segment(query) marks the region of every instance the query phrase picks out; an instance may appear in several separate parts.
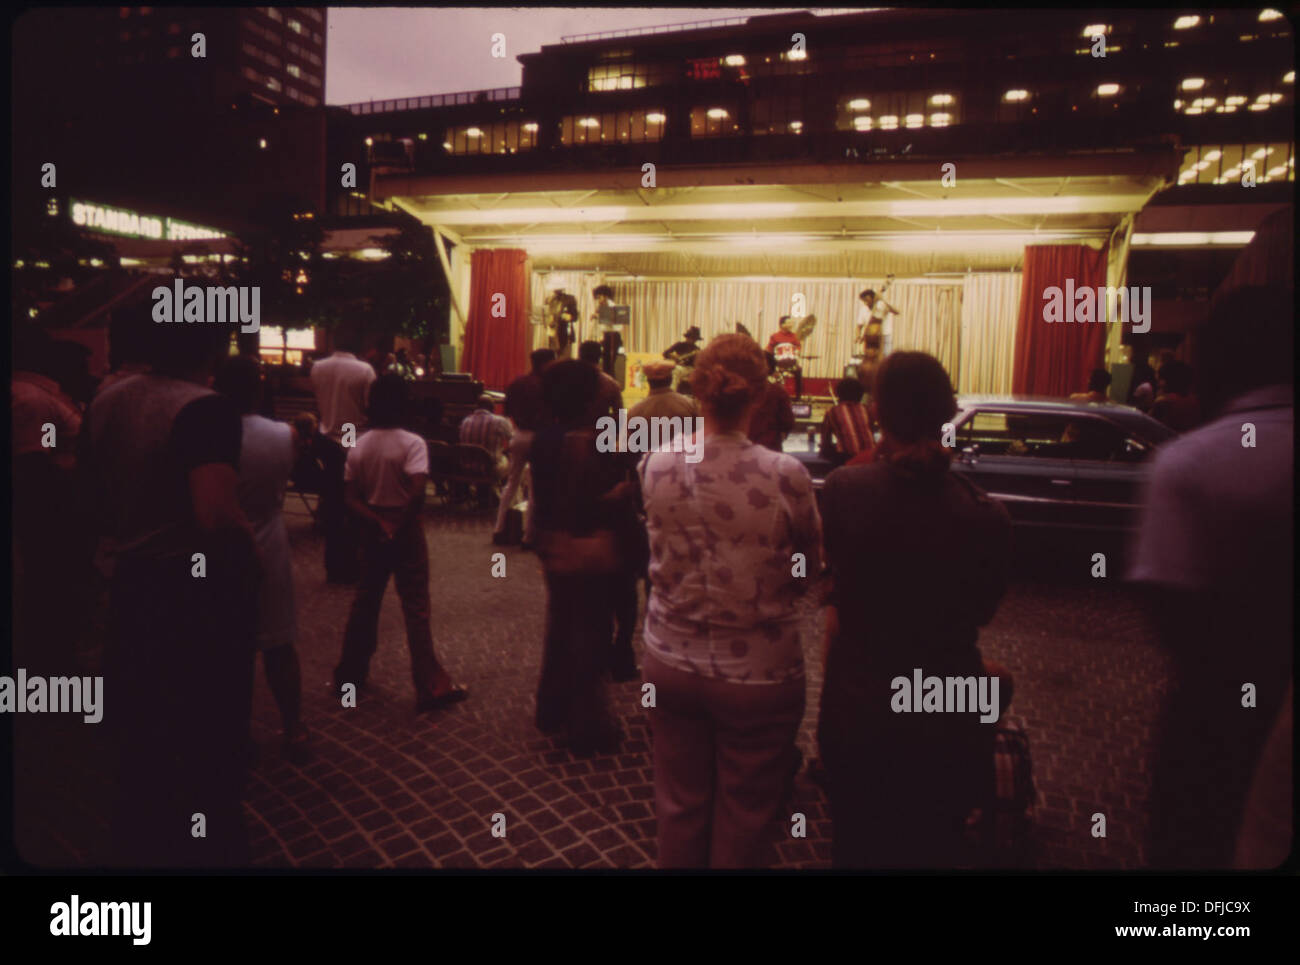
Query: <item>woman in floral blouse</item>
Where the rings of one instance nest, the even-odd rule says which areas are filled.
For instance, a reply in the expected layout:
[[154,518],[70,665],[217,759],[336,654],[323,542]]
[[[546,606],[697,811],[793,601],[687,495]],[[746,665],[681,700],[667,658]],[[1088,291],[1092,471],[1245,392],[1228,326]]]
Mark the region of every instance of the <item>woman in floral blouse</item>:
[[649,453],[639,467],[652,555],[650,573],[653,590],[646,616],[644,676],[656,688],[652,716],[660,865],[667,867],[742,867],[753,864],[762,833],[780,805],[798,761],[795,739],[805,706],[805,680],[796,601],[820,571],[821,525],[808,472],[795,458],[749,442],[745,432],[768,375],[761,348],[745,335],[720,335],[698,357],[692,383],[704,417],[702,451]]

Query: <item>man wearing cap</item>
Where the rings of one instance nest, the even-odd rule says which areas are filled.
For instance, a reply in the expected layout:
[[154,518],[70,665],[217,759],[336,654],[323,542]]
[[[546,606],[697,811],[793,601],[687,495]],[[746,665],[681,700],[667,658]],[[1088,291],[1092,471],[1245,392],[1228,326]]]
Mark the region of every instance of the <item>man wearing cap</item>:
[[702,338],[701,330],[697,326],[692,326],[684,333],[683,340],[675,343],[663,353],[664,358],[674,363],[676,367],[673,376],[673,388],[679,388],[682,382],[689,379],[693,370],[695,359],[700,350],[699,342]]
[[678,417],[689,418],[698,415],[698,407],[695,400],[673,390],[672,385],[674,370],[674,363],[667,361],[657,361],[644,364],[643,371],[650,387],[648,396],[628,410],[629,419],[637,417],[651,418],[660,417]]

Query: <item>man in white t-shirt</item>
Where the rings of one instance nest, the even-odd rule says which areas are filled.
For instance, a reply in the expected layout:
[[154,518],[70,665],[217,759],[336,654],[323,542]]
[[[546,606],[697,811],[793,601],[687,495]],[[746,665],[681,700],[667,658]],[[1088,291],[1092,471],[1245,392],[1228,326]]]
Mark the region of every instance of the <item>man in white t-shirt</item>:
[[358,434],[366,423],[367,394],[376,377],[374,369],[349,350],[355,347],[352,334],[344,331],[336,339],[342,348],[312,366],[310,377],[318,408],[320,434],[315,441],[314,449],[325,470],[320,499],[320,513],[325,542],[325,569],[328,583],[354,584],[357,576],[357,535],[344,506],[344,465],[347,454],[342,445],[343,426],[351,424]]
[[892,316],[897,315],[899,311],[883,299],[883,291],[879,295],[872,289],[863,289],[859,296],[860,302],[857,318],[855,345],[861,344],[865,361],[877,361],[892,351]]
[[335,670],[336,689],[352,683],[359,691],[366,682],[370,660],[376,650],[380,609],[390,574],[394,579],[404,615],[417,699],[417,712],[437,709],[466,698],[467,690],[454,684],[436,658],[431,634],[428,554],[421,514],[429,469],[427,441],[402,427],[407,406],[408,384],[400,375],[389,373],[378,379],[371,389],[369,412],[371,427],[348,452],[345,471],[346,505],[362,525],[360,582],[347,624],[341,660]]

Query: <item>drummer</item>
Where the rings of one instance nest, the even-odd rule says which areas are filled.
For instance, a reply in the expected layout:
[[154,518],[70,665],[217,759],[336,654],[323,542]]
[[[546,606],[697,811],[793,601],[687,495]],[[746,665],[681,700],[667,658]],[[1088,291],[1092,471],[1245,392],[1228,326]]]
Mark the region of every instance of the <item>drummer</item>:
[[795,333],[795,318],[787,315],[779,319],[780,330],[770,337],[767,348],[776,358],[778,369],[785,372],[793,372],[795,383],[795,398],[802,398],[802,371],[799,361],[799,354],[801,347],[801,341]]

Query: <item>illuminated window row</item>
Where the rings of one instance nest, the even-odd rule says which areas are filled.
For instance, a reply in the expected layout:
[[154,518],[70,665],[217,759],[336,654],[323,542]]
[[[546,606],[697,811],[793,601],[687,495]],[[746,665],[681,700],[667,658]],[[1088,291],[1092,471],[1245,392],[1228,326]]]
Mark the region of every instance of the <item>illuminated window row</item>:
[[1248,169],[1252,170],[1257,184],[1279,181],[1294,182],[1294,142],[1266,143],[1203,145],[1189,149],[1184,156],[1177,182],[1180,186],[1193,184],[1240,185]]

